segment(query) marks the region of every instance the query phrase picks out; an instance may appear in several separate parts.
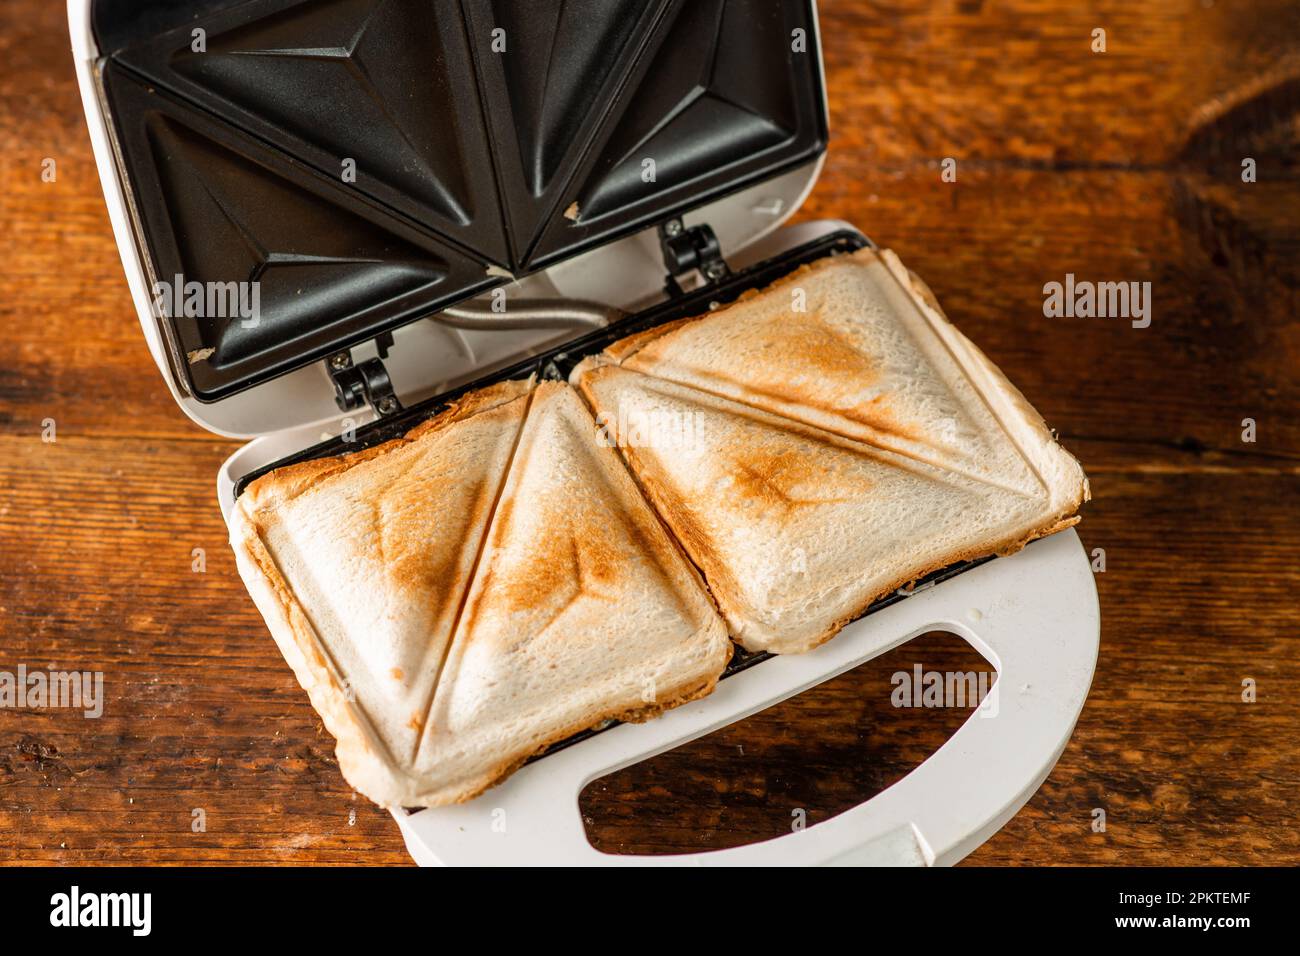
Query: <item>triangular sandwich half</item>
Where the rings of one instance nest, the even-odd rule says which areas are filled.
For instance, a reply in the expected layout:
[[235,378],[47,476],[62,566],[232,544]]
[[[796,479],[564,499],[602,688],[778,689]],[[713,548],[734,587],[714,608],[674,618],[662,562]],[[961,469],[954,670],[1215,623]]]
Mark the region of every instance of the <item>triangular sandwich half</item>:
[[639,719],[710,692],[732,654],[726,630],[693,568],[642,497],[616,450],[601,444],[592,415],[569,386],[548,381],[537,388],[467,601],[436,689],[415,767],[424,787],[415,802],[433,804],[465,799],[488,787],[546,745],[609,719]]
[[433,686],[446,653],[490,516],[503,484],[529,401],[530,383],[510,382],[477,392],[400,439],[358,453],[285,467],[254,481],[238,499],[230,526],[240,573],[282,651],[337,744],[340,767],[353,787],[382,805],[398,805],[418,788],[412,783],[411,768]]

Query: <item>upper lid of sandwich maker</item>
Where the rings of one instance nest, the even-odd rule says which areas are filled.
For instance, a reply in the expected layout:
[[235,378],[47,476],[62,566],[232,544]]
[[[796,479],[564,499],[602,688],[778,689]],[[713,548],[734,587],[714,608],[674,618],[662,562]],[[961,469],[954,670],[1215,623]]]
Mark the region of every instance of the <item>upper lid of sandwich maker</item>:
[[812,0],[188,0],[96,0],[91,15],[116,151],[150,282],[258,283],[258,321],[168,311],[165,319],[187,392],[212,402],[372,339],[464,300],[808,163],[825,150],[825,117]]

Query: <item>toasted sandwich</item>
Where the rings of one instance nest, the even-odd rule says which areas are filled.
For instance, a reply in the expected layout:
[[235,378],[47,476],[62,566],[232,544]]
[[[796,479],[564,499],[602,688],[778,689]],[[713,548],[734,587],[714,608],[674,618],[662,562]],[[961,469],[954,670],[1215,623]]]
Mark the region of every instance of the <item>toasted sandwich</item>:
[[933,298],[890,252],[865,250],[820,261],[719,311],[631,336],[577,366],[571,377],[621,450],[645,492],[705,577],[735,639],[748,649],[788,653],[814,648],[884,595],[940,567],[979,556],[1014,551],[1032,539],[1072,524],[1089,490],[1083,472],[1017,390],[940,312]]
[[595,421],[573,390],[561,382],[539,385],[434,700],[415,768],[437,797],[467,798],[549,743],[612,718],[643,719],[710,692],[732,654],[726,630],[695,571],[640,494],[616,451],[598,442]]
[[731,655],[726,631],[696,573],[639,493],[616,452],[595,442],[596,423],[568,386],[512,382],[481,390],[397,441],[354,454],[281,468],[253,482],[236,503],[231,532],[240,572],[286,658],[336,741],[340,768],[353,787],[383,806],[429,806],[469,799],[554,742],[610,719],[638,719],[710,691]]

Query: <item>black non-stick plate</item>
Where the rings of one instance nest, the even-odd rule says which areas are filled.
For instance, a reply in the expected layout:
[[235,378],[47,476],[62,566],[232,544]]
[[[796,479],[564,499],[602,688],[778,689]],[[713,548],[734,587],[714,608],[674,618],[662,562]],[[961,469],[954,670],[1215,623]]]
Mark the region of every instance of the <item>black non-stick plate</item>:
[[128,193],[155,280],[218,283],[259,281],[260,313],[255,325],[234,316],[172,314],[168,320],[177,371],[198,399],[215,400],[302,366],[505,282],[671,217],[807,162],[825,148],[824,102],[810,0],[97,0],[92,19],[103,57],[99,72]]

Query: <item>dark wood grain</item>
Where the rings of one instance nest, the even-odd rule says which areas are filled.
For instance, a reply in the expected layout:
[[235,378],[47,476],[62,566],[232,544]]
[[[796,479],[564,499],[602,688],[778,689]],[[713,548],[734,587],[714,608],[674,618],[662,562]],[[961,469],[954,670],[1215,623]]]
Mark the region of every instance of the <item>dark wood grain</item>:
[[[1300,264],[1300,8],[1288,0],[1074,4],[1065,0],[825,2],[820,6],[834,132],[824,173],[800,218],[835,217],[856,223],[927,279],[954,320],[1000,364],[1086,463],[1095,495],[1080,530],[1087,547],[1104,547],[1102,652],[1093,690],[1061,763],[1023,811],[969,859],[974,863],[1300,863],[1294,808],[1300,804],[1300,323],[1296,322]],[[0,665],[104,670],[107,704],[99,721],[56,710],[0,710],[0,863],[406,863],[397,827],[341,780],[329,739],[267,634],[237,577],[213,493],[217,465],[236,446],[192,426],[172,402],[148,356],[125,286],[84,128],[60,3],[14,0],[0,6],[0,216],[5,238],[0,328]],[[613,851],[661,852],[719,846],[783,832],[795,807],[819,821],[895,779],[943,742],[960,714],[900,715],[881,705],[887,672],[912,661],[968,661],[943,643],[909,648],[741,725],[593,784],[582,801],[593,843]],[[1153,325],[1140,331],[1119,320],[1045,319],[1041,287],[1069,272],[1086,279],[1153,282]],[[1108,53],[1089,52],[1093,28],[1107,29]],[[1242,158],[1256,159],[1258,183],[1240,182]],[[957,183],[940,181],[943,158],[958,159]],[[57,159],[58,181],[41,182],[42,158]],[[1240,441],[1245,417],[1258,422],[1258,442]],[[1258,701],[1241,702],[1242,679],[1257,681]],[[1107,810],[1107,832],[1090,830],[1095,807]],[[45,418],[57,421],[57,443],[40,439]],[[192,832],[194,809],[206,811],[207,832]],[[204,549],[206,570],[192,571],[194,548]]]

